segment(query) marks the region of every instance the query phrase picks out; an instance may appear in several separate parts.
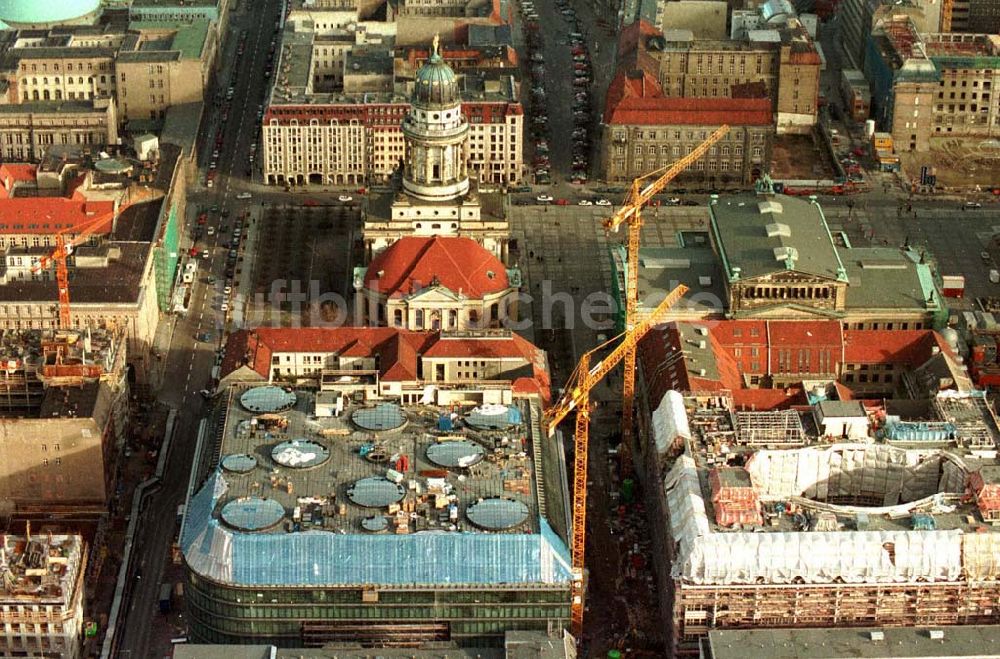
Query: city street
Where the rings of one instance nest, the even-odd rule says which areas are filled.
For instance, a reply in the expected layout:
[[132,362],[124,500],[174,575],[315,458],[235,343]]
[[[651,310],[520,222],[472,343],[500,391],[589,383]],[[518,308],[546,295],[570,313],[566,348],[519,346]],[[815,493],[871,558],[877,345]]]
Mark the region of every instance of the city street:
[[[263,0],[232,15],[216,89],[234,88],[232,106],[207,104],[200,140],[200,178],[189,194],[188,237],[197,225],[199,209],[204,209],[213,232],[193,244],[210,258],[193,257],[201,263],[186,316],[167,318],[161,401],[180,412],[161,486],[148,497],[134,542],[135,559],[120,629],[119,657],[160,657],[169,651],[169,624],[158,612],[157,599],[177,530],[174,522],[177,506],[184,503],[195,451],[199,423],[210,410],[199,392],[208,385],[226,329],[244,323],[248,304],[278,279],[319,280],[322,291],[347,295],[357,231],[357,205],[334,207],[336,192],[314,186],[290,192],[253,183],[246,174],[259,134],[258,105],[266,103],[265,61],[280,6],[278,0]],[[572,185],[572,99],[579,88],[573,84],[570,24],[551,2],[537,2],[544,33],[544,54],[551,168],[554,186],[535,186],[530,194],[515,195],[510,206],[512,237],[518,243],[510,258],[524,273],[526,290],[537,302],[523,305],[521,314],[533,322],[523,333],[549,353],[553,385],[558,389],[573,370],[580,355],[612,335],[611,326],[586,327],[582,321],[583,301],[594,293],[613,289],[608,241],[623,241],[624,233],[607,238],[600,224],[612,208],[576,205],[577,200],[606,197],[617,205],[623,195],[598,192],[602,185]],[[1000,284],[989,283],[988,270],[1000,267],[1000,251],[992,237],[1000,231],[1000,204],[963,211],[961,201],[905,200],[897,189],[876,188],[865,196],[818,198],[834,234],[842,232],[853,245],[904,245],[924,250],[941,274],[965,274],[968,296],[959,306],[969,308],[975,296],[1000,295]],[[598,389],[592,452],[592,531],[589,539],[590,601],[616,604],[614,613],[603,617],[592,606],[587,633],[596,648],[616,635],[650,631],[635,629],[637,608],[656,621],[641,597],[621,590],[620,547],[611,529],[618,501],[609,494],[620,489],[609,451],[619,427],[620,376]],[[594,21],[590,7],[577,2],[576,9],[592,61],[590,172],[594,175],[596,130],[605,90],[614,68],[612,39]],[[642,243],[646,247],[676,245],[678,231],[708,226],[707,195],[680,195],[700,206],[660,207],[646,212]],[[233,294],[224,293],[233,230],[246,214],[233,259]],[[545,308],[540,301],[546,292],[567,294],[573,302]],[[570,205],[536,206],[534,197],[541,192],[571,201]],[[204,176],[213,160],[218,172],[211,188],[204,187]],[[245,56],[236,53],[241,30],[248,30]],[[219,131],[223,141],[216,157],[213,136]],[[529,146],[524,157],[530,164],[533,153]],[[527,95],[532,85],[526,78],[523,88]],[[655,635],[644,639],[655,647]],[[305,202],[318,198],[315,208]]]
[[[132,585],[120,623],[119,656],[132,659],[162,656],[169,651],[169,635],[163,636],[165,621],[158,609],[158,592],[177,529],[174,521],[178,505],[185,500],[199,424],[207,408],[199,392],[209,382],[217,348],[221,341],[221,313],[218,306],[224,279],[225,237],[218,229],[221,224],[232,224],[242,211],[258,201],[236,200],[239,190],[230,183],[244,175],[251,142],[257,139],[255,106],[262,102],[267,85],[263,59],[277,19],[280,3],[276,0],[264,0],[253,5],[253,12],[233,13],[217,78],[217,89],[233,84],[235,91],[230,127],[222,131],[224,142],[216,165],[221,173],[212,190],[193,190],[189,197],[189,223],[194,226],[198,207],[219,206],[218,213],[210,212],[206,225],[216,229],[208,244],[199,243],[199,249],[208,248],[212,257],[202,261],[187,315],[176,319],[169,346],[164,355],[164,378],[160,400],[179,411],[172,444],[161,486],[147,498],[134,543],[134,561],[131,578]],[[223,110],[207,102],[201,134],[213,133]],[[239,32],[244,28],[249,31],[246,57],[238,58],[235,53]],[[213,145],[210,139],[202,139],[200,165],[206,168]],[[196,341],[196,335],[208,331],[216,332],[214,342]],[[209,274],[215,277],[215,285],[207,284]],[[228,82],[235,71],[235,81]]]

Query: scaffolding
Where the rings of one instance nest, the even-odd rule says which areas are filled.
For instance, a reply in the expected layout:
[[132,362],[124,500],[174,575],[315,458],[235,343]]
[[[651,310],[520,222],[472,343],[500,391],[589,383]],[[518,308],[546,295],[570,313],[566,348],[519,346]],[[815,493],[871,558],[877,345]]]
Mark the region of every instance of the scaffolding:
[[955,428],[955,436],[958,443],[969,448],[996,449],[996,437],[1000,429],[995,411],[984,396],[971,395],[962,397],[956,396],[939,396],[934,399],[934,410],[941,420],[952,424]]
[[746,411],[736,411],[736,440],[738,444],[756,447],[794,447],[806,445],[807,439],[806,435],[799,413],[792,410],[781,410],[764,412]]

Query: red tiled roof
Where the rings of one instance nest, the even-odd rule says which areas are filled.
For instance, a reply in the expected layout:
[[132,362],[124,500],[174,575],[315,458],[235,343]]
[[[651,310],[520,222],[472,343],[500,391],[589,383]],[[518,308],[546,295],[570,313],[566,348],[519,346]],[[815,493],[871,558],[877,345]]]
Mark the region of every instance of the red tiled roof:
[[5,163],[0,165],[0,199],[9,197],[10,193],[13,189],[16,183],[25,182],[35,183],[36,179],[36,165],[17,163]]
[[110,233],[113,228],[113,219],[110,215],[114,209],[114,203],[110,201],[90,201],[57,197],[19,197],[0,200],[0,234],[52,234],[65,230],[72,234],[75,228],[93,220],[100,215],[109,215],[106,223],[95,232],[101,234]]
[[750,388],[733,390],[733,405],[738,409],[761,411],[770,411],[790,408],[797,405],[805,405],[809,403],[802,388],[797,386],[781,389],[758,389]]
[[281,353],[312,353],[362,357],[379,357],[380,379],[387,381],[417,381],[420,357],[456,358],[465,357],[487,359],[510,358],[522,359],[532,366],[532,377],[519,377],[513,383],[514,393],[538,393],[547,405],[551,386],[545,352],[518,335],[467,337],[458,338],[431,331],[413,331],[384,327],[341,327],[337,328],[261,328],[234,332],[227,341],[220,371],[223,378],[246,365],[263,378],[270,378],[272,356]]
[[461,293],[470,298],[481,298],[486,295],[503,291],[509,287],[506,269],[499,259],[472,239],[464,237],[424,237],[408,236],[397,240],[376,257],[368,267],[364,284],[368,288],[390,297],[409,295],[431,285],[435,282],[456,293]]
[[640,19],[623,28],[619,34],[618,45],[618,52],[620,56],[637,49],[644,40],[652,36],[662,36],[662,32],[652,24],[647,21]]
[[455,336],[443,335],[424,352],[424,356],[438,358],[458,358],[471,357],[475,355],[492,358],[516,358],[521,357],[530,360],[539,349],[525,339],[514,333],[510,335],[484,336]]
[[604,123],[611,125],[755,125],[766,126],[772,123],[771,101],[766,98],[665,98],[656,79],[646,71],[638,71],[633,73],[619,72],[609,86],[604,113]]
[[952,352],[946,341],[937,332],[930,330],[845,330],[845,363],[881,363],[908,364],[915,368],[924,363],[934,355],[934,348],[947,352]]
[[[743,387],[743,375],[776,375],[801,377],[839,375],[843,363],[867,364],[890,363],[916,368],[927,362],[938,351],[951,352],[942,336],[931,330],[842,330],[839,321],[775,321],[742,320],[716,322],[709,325],[708,345],[715,360],[710,378],[698,375],[697,364],[671,357],[682,348],[676,324],[649,333],[638,347],[652,401],[657,401],[670,389],[682,391],[732,391],[735,406],[760,410],[781,409],[807,403],[802,387],[786,389],[752,389]],[[854,396],[848,387],[835,383],[840,400],[850,400]]]

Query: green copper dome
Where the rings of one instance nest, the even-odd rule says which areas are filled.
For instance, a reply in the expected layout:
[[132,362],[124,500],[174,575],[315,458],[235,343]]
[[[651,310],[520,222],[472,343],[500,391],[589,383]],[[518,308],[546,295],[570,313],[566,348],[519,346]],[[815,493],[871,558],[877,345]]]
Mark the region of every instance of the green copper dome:
[[0,0],[0,19],[11,25],[24,24],[48,24],[71,20],[79,18],[97,10],[100,4],[99,0]]
[[421,105],[452,105],[458,103],[460,99],[458,80],[453,70],[438,53],[438,39],[435,37],[431,56],[416,74],[416,82],[413,103]]

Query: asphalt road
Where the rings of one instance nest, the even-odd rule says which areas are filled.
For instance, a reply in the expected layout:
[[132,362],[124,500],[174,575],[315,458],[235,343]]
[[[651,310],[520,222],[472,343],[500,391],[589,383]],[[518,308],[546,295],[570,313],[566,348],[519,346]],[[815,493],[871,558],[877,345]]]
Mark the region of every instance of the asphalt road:
[[[211,249],[212,258],[202,261],[188,314],[177,320],[164,367],[163,389],[159,400],[180,411],[162,485],[150,497],[142,515],[135,540],[136,559],[130,579],[132,584],[130,600],[126,605],[118,656],[134,658],[157,656],[160,649],[154,646],[152,635],[158,615],[158,592],[163,572],[176,532],[176,507],[184,501],[196,444],[199,422],[207,410],[199,392],[209,380],[214,362],[216,344],[195,341],[196,333],[219,328],[222,318],[219,311],[226,249],[219,244],[222,238],[218,233],[200,245]],[[189,197],[189,220],[193,222],[197,206],[219,205],[221,212],[230,210],[230,223],[246,206],[256,202],[236,200],[235,177],[244,177],[250,145],[257,135],[256,105],[263,102],[267,81],[264,72],[266,58],[280,4],[277,0],[262,0],[253,6],[254,12],[232,15],[217,85],[223,91],[232,83],[235,91],[228,124],[223,130],[223,147],[217,162],[219,173],[215,188],[208,190],[194,189]],[[208,103],[207,108],[211,115],[203,120],[202,134],[214,135],[222,110]],[[235,53],[240,31],[249,30],[245,54],[239,58]],[[207,166],[215,139],[204,139],[201,161],[202,168]],[[212,213],[208,224],[219,228],[220,216]],[[207,285],[209,270],[219,280],[215,286]],[[233,69],[236,77],[230,82]]]

